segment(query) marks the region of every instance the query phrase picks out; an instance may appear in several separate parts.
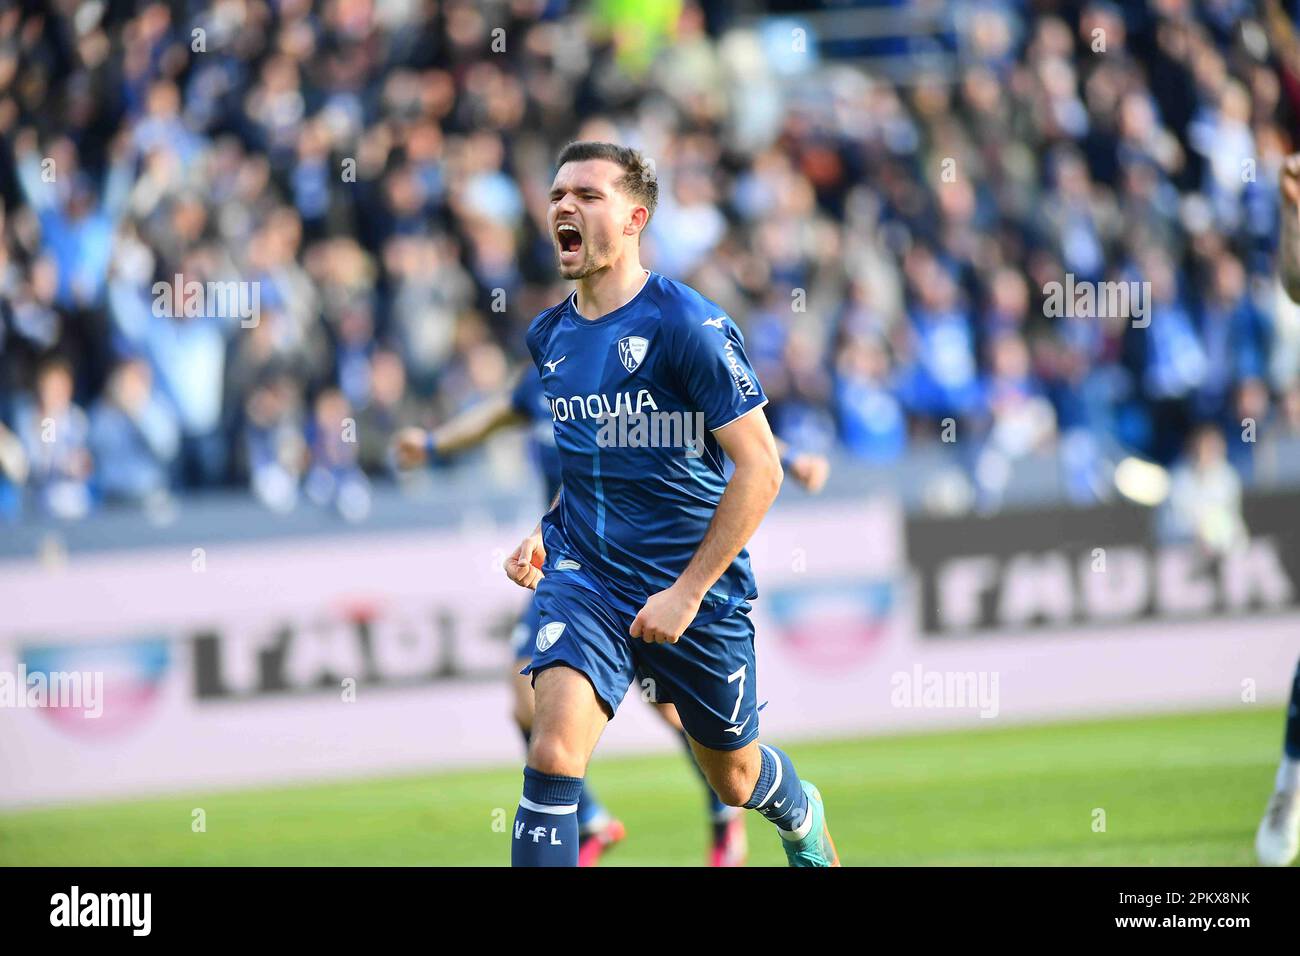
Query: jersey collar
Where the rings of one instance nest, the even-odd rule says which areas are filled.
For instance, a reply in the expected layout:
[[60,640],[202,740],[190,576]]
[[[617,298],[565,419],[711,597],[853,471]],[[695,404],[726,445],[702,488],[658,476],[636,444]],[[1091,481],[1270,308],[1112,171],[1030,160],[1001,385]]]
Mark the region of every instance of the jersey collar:
[[644,294],[654,276],[652,270],[645,270],[646,277],[641,287],[628,302],[616,309],[596,319],[589,319],[583,316],[578,312],[576,304],[576,288],[570,295],[567,301],[567,310],[578,324],[586,326],[594,326],[602,324],[620,317],[636,305]]

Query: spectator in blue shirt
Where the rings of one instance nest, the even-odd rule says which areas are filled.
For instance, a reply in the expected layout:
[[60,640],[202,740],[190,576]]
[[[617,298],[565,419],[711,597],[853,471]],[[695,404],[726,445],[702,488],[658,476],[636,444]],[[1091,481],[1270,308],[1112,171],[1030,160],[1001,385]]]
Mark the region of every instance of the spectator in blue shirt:
[[90,419],[90,444],[95,462],[95,480],[99,493],[108,501],[142,503],[167,491],[173,462],[178,454],[180,436],[178,422],[170,406],[154,391],[151,370],[145,360],[134,358],[120,363],[111,375],[105,395],[92,407]]
[[835,398],[841,440],[851,454],[870,462],[884,463],[896,460],[904,452],[907,442],[906,420],[901,405],[888,386],[890,360],[881,342],[868,338],[853,338],[846,341],[840,351],[836,367]]
[[63,519],[82,518],[92,508],[89,484],[92,462],[88,447],[88,423],[85,412],[73,402],[73,377],[71,365],[60,356],[45,360],[37,373],[35,401],[22,402],[16,418],[16,431],[29,464],[28,481],[36,506],[41,513]]

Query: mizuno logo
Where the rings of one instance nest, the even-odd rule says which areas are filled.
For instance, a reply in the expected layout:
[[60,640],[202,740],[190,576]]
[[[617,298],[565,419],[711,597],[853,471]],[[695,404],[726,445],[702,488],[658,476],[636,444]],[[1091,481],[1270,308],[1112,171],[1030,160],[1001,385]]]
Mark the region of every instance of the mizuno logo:
[[709,326],[722,330],[724,327],[725,316],[719,316],[715,317],[710,317],[703,321],[702,325]]
[[751,716],[747,716],[740,724],[724,728],[725,732],[730,732],[739,737]]
[[549,361],[543,363],[547,368],[550,373],[554,373],[556,367],[566,359],[567,359],[567,354],[554,361]]
[[566,558],[557,562],[556,567],[557,570],[581,570],[581,565],[577,562]]

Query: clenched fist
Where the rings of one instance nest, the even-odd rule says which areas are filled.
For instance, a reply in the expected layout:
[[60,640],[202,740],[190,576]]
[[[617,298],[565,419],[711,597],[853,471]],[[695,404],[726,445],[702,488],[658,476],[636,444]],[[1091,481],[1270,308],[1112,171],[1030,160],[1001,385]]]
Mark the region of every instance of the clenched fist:
[[504,562],[503,566],[509,578],[515,583],[522,587],[533,590],[544,576],[541,569],[546,557],[546,552],[540,532],[535,532],[526,538]]
[[676,643],[698,613],[701,599],[688,594],[678,586],[674,586],[650,596],[635,618],[629,630],[630,636],[640,639],[647,643]]

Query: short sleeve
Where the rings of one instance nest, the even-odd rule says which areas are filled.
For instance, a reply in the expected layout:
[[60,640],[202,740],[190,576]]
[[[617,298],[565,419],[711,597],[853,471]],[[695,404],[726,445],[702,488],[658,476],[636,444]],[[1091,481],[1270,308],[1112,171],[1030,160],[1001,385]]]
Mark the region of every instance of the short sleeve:
[[765,405],[768,401],[746,355],[741,332],[727,316],[718,315],[685,319],[679,328],[677,348],[679,377],[690,403],[703,414],[706,427],[712,432]]

